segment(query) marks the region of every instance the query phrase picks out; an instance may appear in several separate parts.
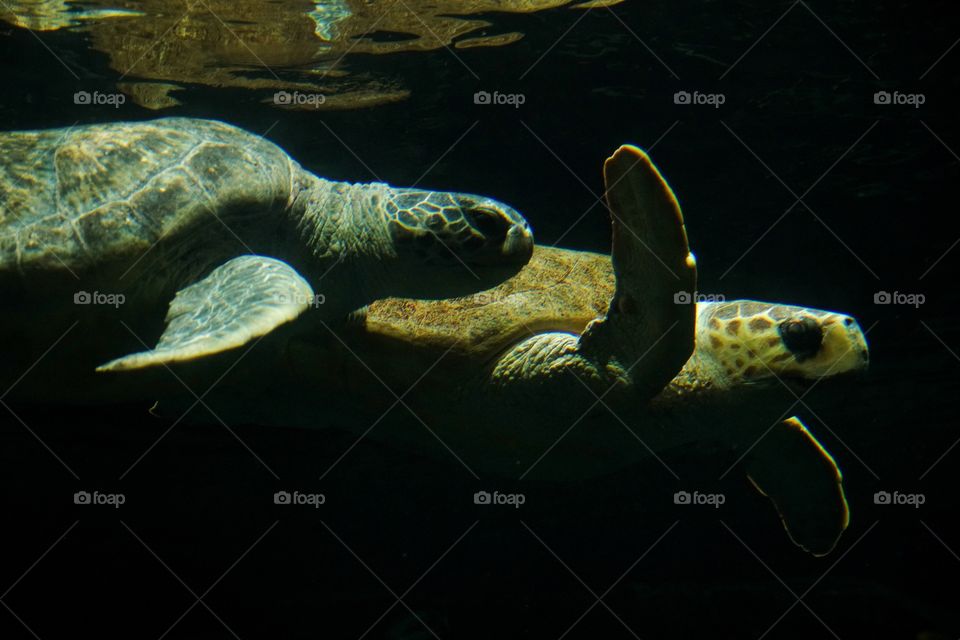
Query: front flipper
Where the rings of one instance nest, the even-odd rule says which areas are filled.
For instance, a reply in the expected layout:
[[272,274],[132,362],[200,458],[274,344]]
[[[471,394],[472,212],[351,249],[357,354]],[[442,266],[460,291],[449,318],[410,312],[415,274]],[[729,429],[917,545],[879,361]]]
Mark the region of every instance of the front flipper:
[[809,432],[798,418],[791,417],[773,428],[752,450],[747,467],[749,479],[760,492],[772,500],[792,541],[815,556],[828,555],[849,523],[849,512],[842,485],[842,475],[833,458]]
[[241,346],[253,339],[265,335],[277,327],[296,318],[311,305],[314,295],[312,288],[292,267],[282,261],[257,255],[245,255],[230,260],[212,271],[207,277],[177,292],[166,316],[167,326],[154,350],[131,354],[98,367],[98,371],[128,370],[195,359]]
[[624,144],[604,163],[604,181],[613,230],[612,262],[616,278],[616,289],[605,317],[590,323],[580,338],[581,351],[609,370],[621,370],[629,375],[637,392],[642,399],[653,397],[674,377],[693,352],[695,343],[696,305],[690,302],[696,288],[696,263],[690,252],[681,209],[670,187],[646,153],[634,146]]
[[[591,320],[580,336],[558,332],[536,334],[505,352],[496,363],[490,377],[494,384],[517,389],[518,382],[540,383],[561,378],[572,381],[571,373],[603,395],[616,383],[631,384],[639,403],[655,396],[681,369],[695,348],[696,305],[691,302],[696,288],[696,262],[690,252],[681,209],[671,189],[648,155],[636,146],[623,145],[604,163],[604,180],[613,238],[611,259],[615,280],[615,291],[604,317]],[[580,391],[577,381],[572,387]],[[556,397],[566,395],[555,391]]]

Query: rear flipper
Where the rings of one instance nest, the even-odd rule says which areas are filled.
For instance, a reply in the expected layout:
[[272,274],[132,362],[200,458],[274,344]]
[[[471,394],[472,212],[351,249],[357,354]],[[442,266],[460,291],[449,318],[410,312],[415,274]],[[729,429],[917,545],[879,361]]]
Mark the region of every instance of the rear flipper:
[[215,269],[205,278],[179,291],[170,305],[166,320],[167,326],[154,350],[132,354],[98,366],[97,371],[129,370],[196,359],[241,346],[296,318],[312,304],[314,295],[312,288],[292,267],[276,259],[254,255],[245,255],[230,260]]
[[798,418],[791,417],[773,428],[752,450],[747,463],[748,477],[757,489],[772,500],[792,541],[806,551],[816,556],[823,556],[832,551],[849,522],[849,511],[842,485],[842,475],[833,458],[809,432]]

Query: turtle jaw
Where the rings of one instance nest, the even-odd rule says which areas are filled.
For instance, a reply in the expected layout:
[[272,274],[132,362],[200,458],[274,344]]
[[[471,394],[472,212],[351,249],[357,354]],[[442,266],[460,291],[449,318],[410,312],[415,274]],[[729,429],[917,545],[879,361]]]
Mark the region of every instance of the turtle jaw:
[[[783,375],[778,380],[795,394],[802,397],[816,388],[824,381],[829,380],[828,386],[839,384],[844,386],[853,380],[858,380],[867,374],[863,369],[851,369],[826,376],[813,377],[798,375]],[[775,385],[774,378],[771,382],[771,386]]]
[[530,259],[533,253],[534,239],[528,225],[524,221],[523,225],[517,224],[511,226],[503,237],[497,236],[488,239],[494,250],[478,252],[476,256],[468,257],[467,262],[482,266],[504,266],[525,265]]
[[472,237],[464,243],[464,261],[469,264],[484,266],[524,265],[530,260],[533,251],[534,238],[528,223],[520,214],[507,205],[488,199],[473,200],[471,196],[462,196],[464,215],[471,227]]
[[533,251],[534,239],[528,225],[525,223],[521,226],[519,225],[515,226],[508,231],[506,238],[501,249],[501,254],[508,260],[519,262],[524,264],[529,261]]
[[817,380],[840,375],[865,372],[869,365],[869,350],[865,336],[858,323],[853,317],[841,313],[820,312],[818,321],[822,327],[823,338],[816,354],[810,358],[810,369],[805,377],[812,378]]

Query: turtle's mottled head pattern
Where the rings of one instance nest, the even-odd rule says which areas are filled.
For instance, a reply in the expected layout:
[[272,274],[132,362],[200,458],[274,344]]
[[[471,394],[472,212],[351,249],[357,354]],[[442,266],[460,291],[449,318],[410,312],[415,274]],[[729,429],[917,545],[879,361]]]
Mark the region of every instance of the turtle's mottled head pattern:
[[493,199],[466,194],[405,189],[396,189],[380,204],[387,217],[392,239],[399,255],[427,265],[455,265],[482,266],[523,265],[530,259],[533,247],[533,236],[525,219],[512,208]]
[[742,300],[737,301],[700,303],[698,307],[697,352],[700,359],[713,361],[715,374],[725,379],[728,384],[751,383],[773,378],[814,380],[866,368],[868,361],[868,350],[865,337],[855,319],[843,314],[801,307]]

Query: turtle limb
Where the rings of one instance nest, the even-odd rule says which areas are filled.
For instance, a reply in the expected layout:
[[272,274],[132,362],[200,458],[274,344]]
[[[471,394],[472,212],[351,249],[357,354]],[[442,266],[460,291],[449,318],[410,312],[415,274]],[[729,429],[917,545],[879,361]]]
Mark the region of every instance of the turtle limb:
[[828,555],[849,523],[849,511],[842,484],[842,475],[833,458],[810,433],[798,418],[792,417],[777,425],[752,450],[747,463],[748,477],[757,489],[772,500],[793,543],[816,556]]
[[265,335],[279,326],[296,318],[311,305],[315,294],[309,284],[289,265],[276,259],[255,255],[245,255],[230,260],[213,270],[207,277],[180,290],[171,303],[166,319],[167,325],[155,349],[125,356],[100,366],[97,371],[128,370],[195,359],[239,347],[253,339]]
[[681,211],[674,194],[646,153],[636,147],[624,145],[604,165],[606,195],[613,226],[612,262],[616,278],[616,288],[605,316],[590,322],[580,336],[562,332],[538,334],[518,344],[499,359],[492,370],[492,382],[504,386],[515,386],[518,382],[541,383],[572,372],[599,392],[611,384],[622,383],[631,387],[643,400],[653,397],[673,378],[694,351],[696,308],[691,299],[696,286],[696,266],[688,244]]

